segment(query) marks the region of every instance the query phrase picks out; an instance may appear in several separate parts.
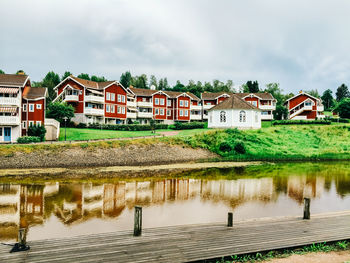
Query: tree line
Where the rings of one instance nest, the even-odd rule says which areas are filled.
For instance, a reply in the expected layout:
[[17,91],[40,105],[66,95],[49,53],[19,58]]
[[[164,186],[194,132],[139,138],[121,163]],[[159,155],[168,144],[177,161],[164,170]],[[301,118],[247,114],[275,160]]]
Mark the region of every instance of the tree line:
[[[132,86],[136,88],[150,89],[170,91],[189,92],[194,93],[198,98],[204,92],[235,92],[253,93],[266,92],[271,93],[273,97],[277,100],[276,107],[274,114],[275,119],[287,118],[288,110],[284,106],[284,102],[295,95],[292,93],[284,94],[279,83],[269,83],[263,88],[260,87],[258,81],[248,81],[242,85],[235,87],[232,80],[228,80],[224,82],[216,79],[211,82],[204,82],[191,80],[186,84],[182,83],[178,79],[172,87],[166,77],[158,80],[153,74],[148,77],[145,73],[134,77],[129,71],[121,74],[119,82],[125,87],[129,87]],[[332,90],[328,89],[320,96],[316,88],[305,92],[315,97],[322,99],[325,109],[326,110],[331,110],[337,108],[344,103],[342,101],[346,102],[350,100],[350,93],[348,88],[345,84],[341,84],[337,89],[334,98]],[[35,87],[46,87],[48,90],[47,106],[56,97],[56,93],[53,88],[73,73],[66,71],[62,76],[50,70],[41,81],[33,81],[32,84]],[[86,73],[81,73],[76,77],[97,82],[103,82],[108,80],[103,76],[90,75]],[[15,74],[25,74],[24,70],[18,70]],[[6,73],[0,69],[0,74]]]

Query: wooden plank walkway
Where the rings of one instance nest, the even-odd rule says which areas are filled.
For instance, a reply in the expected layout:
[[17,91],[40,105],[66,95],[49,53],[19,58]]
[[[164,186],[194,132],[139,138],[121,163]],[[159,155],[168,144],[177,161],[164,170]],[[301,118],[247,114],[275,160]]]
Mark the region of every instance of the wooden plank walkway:
[[82,236],[72,238],[44,240],[28,242],[32,249],[28,251],[9,254],[10,246],[0,245],[0,262],[12,263],[17,262],[98,262],[183,262],[196,261],[213,258],[218,258],[235,254],[241,254],[300,246],[320,242],[350,239],[350,212],[343,212],[311,216],[311,220],[303,220],[299,217],[255,220],[235,222],[233,227],[228,227],[224,224],[211,224],[191,225],[144,229],[141,237],[133,237],[133,231],[128,231]]

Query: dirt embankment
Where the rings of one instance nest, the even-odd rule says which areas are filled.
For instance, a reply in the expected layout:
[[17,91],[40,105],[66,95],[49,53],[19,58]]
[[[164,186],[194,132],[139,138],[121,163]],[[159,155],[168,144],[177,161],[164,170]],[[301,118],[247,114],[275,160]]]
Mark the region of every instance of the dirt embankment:
[[34,151],[30,153],[23,153],[19,152],[10,157],[0,156],[0,168],[4,169],[9,168],[42,168],[65,167],[85,167],[108,166],[126,166],[149,165],[165,164],[204,160],[217,157],[218,156],[204,149],[195,149],[179,146],[158,143],[149,145],[131,145],[123,147],[109,148],[86,149],[78,147],[64,149],[64,147],[58,151]]

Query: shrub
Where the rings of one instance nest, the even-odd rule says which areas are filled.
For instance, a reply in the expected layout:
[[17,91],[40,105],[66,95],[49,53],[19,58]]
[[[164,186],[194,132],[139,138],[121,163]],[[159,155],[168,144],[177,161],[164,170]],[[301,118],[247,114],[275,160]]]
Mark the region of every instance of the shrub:
[[17,140],[18,143],[24,144],[29,143],[33,143],[40,142],[40,138],[36,136],[22,136],[24,137],[19,137]]
[[42,125],[30,125],[28,128],[28,136],[32,136],[39,137],[40,139],[40,141],[44,141],[45,139],[46,130],[44,126]]
[[180,122],[175,122],[174,127],[175,130],[177,130],[192,129],[205,128],[206,123],[204,122],[191,122],[187,123],[189,122],[184,123]]
[[219,150],[223,152],[230,152],[234,149],[232,147],[228,142],[224,141],[225,142],[221,142],[219,146]]
[[238,143],[237,141],[234,147],[235,152],[239,154],[245,154],[246,152],[245,146],[243,142],[242,141],[238,141]]
[[79,123],[76,127],[77,128],[87,128],[87,124],[83,123]]

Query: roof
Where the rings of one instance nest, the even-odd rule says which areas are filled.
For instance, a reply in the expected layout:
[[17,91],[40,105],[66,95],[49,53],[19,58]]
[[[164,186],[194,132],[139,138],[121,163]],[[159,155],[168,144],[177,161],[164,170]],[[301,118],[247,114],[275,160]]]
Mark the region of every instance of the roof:
[[147,89],[138,88],[130,87],[129,89],[137,96],[147,96],[151,97],[154,93],[158,92],[157,90],[153,90]]
[[289,101],[299,96],[304,95],[308,96],[308,97],[312,98],[321,102],[321,99],[314,97],[309,94],[302,91],[300,92],[296,95],[286,100],[284,103],[285,104]]
[[191,97],[192,100],[200,101],[200,100],[197,96],[192,93],[188,92],[184,92],[170,91],[162,91],[165,93],[171,98],[175,98],[183,94],[185,94]]
[[0,86],[10,86],[23,87],[26,83],[29,77],[27,75],[7,74],[0,74]]
[[43,87],[30,87],[24,91],[23,96],[24,99],[33,100],[40,98],[42,98],[46,97],[46,95],[47,89]]
[[243,98],[247,96],[252,95],[256,96],[263,100],[275,100],[275,98],[271,95],[273,94],[268,93],[264,92],[266,93],[235,93],[238,97]]
[[75,77],[71,75],[70,78],[72,78],[74,80],[87,88],[98,89],[100,89],[98,83],[98,82],[87,80]]
[[209,111],[214,110],[234,109],[256,110],[259,111],[261,110],[251,104],[240,98],[235,94],[234,93],[231,97],[223,101],[217,105],[211,108]]
[[202,101],[203,100],[215,100],[216,98],[221,96],[222,95],[226,94],[230,96],[234,93],[227,92],[223,92],[223,91],[221,92],[205,92],[201,94]]

